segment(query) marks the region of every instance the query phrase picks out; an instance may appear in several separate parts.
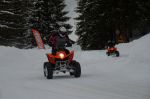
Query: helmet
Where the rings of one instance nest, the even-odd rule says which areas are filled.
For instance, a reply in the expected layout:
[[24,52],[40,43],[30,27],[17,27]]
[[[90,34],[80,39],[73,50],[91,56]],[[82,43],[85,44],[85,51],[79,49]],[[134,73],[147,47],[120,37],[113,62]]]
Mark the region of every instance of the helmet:
[[60,27],[60,32],[67,32],[67,31],[65,27]]
[[110,41],[109,39],[107,43],[111,43],[111,39]]

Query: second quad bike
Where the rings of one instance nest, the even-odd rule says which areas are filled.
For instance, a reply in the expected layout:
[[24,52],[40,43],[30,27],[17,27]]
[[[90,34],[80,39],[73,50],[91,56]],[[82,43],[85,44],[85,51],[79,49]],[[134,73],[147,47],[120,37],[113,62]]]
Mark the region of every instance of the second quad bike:
[[120,53],[119,55],[119,52],[116,47],[110,47],[112,48],[107,48],[107,52],[105,53],[109,56],[112,55],[116,55],[114,56],[119,57]]
[[48,58],[48,62],[44,62],[43,68],[44,74],[44,76],[48,79],[53,79],[53,74],[56,73],[62,72],[64,73],[69,72],[71,77],[72,76],[73,76],[77,78],[81,76],[81,70],[80,63],[74,60],[73,59],[74,55],[74,51],[69,51],[69,49],[67,53],[66,50],[61,50],[57,52],[56,53],[55,55],[50,53],[46,54],[47,58]]

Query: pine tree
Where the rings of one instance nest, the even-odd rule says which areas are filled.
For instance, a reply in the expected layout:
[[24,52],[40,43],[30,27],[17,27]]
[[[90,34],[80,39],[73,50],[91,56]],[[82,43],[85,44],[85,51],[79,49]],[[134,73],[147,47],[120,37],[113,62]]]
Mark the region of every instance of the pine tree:
[[72,28],[71,25],[66,23],[69,19],[70,18],[65,15],[69,12],[64,11],[65,6],[66,6],[64,2],[64,0],[37,0],[35,3],[34,8],[35,6],[33,13],[31,21],[32,25],[32,28],[35,28],[41,32],[42,38],[46,44],[48,42],[46,42],[51,32],[56,31],[58,31],[60,27],[65,26],[69,33],[71,33],[70,29]]
[[126,40],[125,42],[128,42],[131,34],[133,33],[131,32],[137,29],[140,30],[144,29],[145,26],[149,27],[149,20],[150,14],[149,9],[150,11],[148,4],[149,4],[149,0],[135,0],[137,1],[131,0],[78,0],[78,4],[77,11],[79,13],[79,17],[75,18],[78,20],[76,33],[79,37],[78,43],[81,45],[82,49],[99,49],[104,48],[105,45],[108,40],[115,40],[116,34],[114,33],[118,30],[125,36]]
[[31,48],[32,44],[30,40],[29,42],[29,35],[31,35],[31,32],[28,31],[29,29],[27,21],[28,14],[28,10],[29,0],[2,0],[4,1],[0,1],[0,15],[1,13],[0,20],[0,29],[1,31],[0,36],[1,38],[0,45],[13,46],[20,48],[28,47],[30,46]]
[[105,46],[105,42],[107,41],[106,37],[108,37],[107,28],[106,29],[105,25],[101,25],[101,24],[105,24],[104,18],[101,18],[102,15],[103,17],[103,12],[101,12],[100,8],[99,4],[99,0],[93,0],[95,1],[87,0],[79,0],[78,3],[78,5],[77,12],[80,13],[78,18],[75,18],[80,21],[77,24],[77,29],[76,34],[80,36],[79,37],[78,43],[81,45],[82,49],[86,50],[87,49],[94,49],[103,48]]
[[64,0],[20,0],[1,0],[0,3],[0,31],[1,31],[0,35],[1,41],[0,40],[0,45],[13,46],[20,48],[30,48],[34,46],[36,46],[35,41],[35,40],[31,31],[31,28],[35,28],[41,32],[42,34],[42,39],[46,40],[48,36],[52,31],[57,30],[58,30],[59,27],[64,26],[67,28],[69,33],[73,32],[71,30],[70,32],[71,26],[71,25],[66,23],[69,19],[70,18],[65,15],[69,12],[64,11],[64,7],[67,6],[64,4]]
[[79,37],[78,42],[81,46],[83,48],[81,49],[86,48],[87,42],[88,44],[87,40],[88,34],[87,36],[86,26],[85,28],[86,23],[85,20],[86,22],[84,12],[86,6],[87,0],[78,0],[78,6],[76,12],[81,13],[78,15],[80,16],[75,19],[80,21],[79,22],[77,22],[77,26],[76,33]]

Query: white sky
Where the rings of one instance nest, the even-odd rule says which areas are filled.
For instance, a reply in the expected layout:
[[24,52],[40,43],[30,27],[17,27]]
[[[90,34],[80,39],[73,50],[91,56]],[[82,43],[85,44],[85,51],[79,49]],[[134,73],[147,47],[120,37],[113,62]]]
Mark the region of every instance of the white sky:
[[75,10],[77,6],[76,0],[66,0],[66,2],[67,6],[66,6],[65,10],[69,11],[68,16],[72,18],[69,20],[69,23],[73,26],[72,30],[73,28],[73,33],[70,35],[69,36],[72,40],[76,41],[78,37],[74,34],[74,33],[76,29],[76,23],[74,19],[73,18],[77,17],[77,13],[73,10]]

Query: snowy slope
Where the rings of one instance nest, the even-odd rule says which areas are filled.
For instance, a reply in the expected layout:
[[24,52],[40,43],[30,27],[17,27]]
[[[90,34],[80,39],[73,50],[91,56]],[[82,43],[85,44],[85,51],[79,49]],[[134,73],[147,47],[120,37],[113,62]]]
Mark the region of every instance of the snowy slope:
[[150,99],[150,43],[149,45],[150,39],[150,33],[140,39],[132,42],[128,44],[122,44],[117,46],[122,56],[118,57],[107,57],[105,54],[105,50],[89,51],[76,51],[75,59],[81,63],[82,70],[82,74],[80,78],[71,77],[67,74],[63,74],[55,75],[54,79],[48,80],[43,76],[43,72],[42,68],[43,62],[47,60],[44,54],[51,51],[49,50],[38,50],[40,49],[21,50],[10,47],[6,47],[0,46],[0,99],[59,99]]

